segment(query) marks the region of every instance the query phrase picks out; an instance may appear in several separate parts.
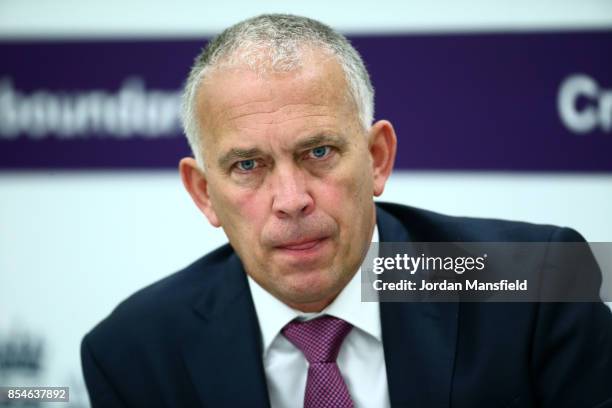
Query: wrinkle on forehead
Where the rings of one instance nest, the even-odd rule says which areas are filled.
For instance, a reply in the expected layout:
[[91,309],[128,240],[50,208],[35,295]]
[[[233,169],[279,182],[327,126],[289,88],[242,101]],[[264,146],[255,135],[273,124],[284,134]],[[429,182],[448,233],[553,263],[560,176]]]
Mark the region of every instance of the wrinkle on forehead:
[[[288,109],[298,107],[314,107],[325,108],[327,105],[319,104],[287,104],[278,109],[272,110],[257,111],[255,112],[238,113],[234,116],[227,117],[227,121],[237,121],[240,119],[246,119],[250,117],[258,115],[269,116],[285,111]],[[320,117],[331,116],[336,117],[336,115],[325,113],[320,113],[300,114],[295,117],[290,117],[292,112],[289,112],[286,118],[282,120],[271,118],[258,123],[265,124],[274,124],[306,117]]]

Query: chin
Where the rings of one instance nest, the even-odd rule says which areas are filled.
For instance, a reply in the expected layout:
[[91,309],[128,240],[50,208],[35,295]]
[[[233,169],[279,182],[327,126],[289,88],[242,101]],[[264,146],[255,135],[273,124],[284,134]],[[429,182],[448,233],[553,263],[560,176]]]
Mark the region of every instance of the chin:
[[341,289],[341,284],[330,280],[328,273],[320,272],[311,272],[306,276],[302,276],[292,279],[286,283],[285,287],[288,289],[284,291],[288,296],[287,297],[291,303],[313,303],[333,300],[337,294]]

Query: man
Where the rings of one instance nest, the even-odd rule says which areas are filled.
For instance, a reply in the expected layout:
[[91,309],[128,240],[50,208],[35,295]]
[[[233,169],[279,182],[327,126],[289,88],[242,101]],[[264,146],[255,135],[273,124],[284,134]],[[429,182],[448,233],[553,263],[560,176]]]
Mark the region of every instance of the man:
[[359,270],[371,241],[572,241],[581,239],[573,230],[499,221],[454,218],[397,205],[373,203],[373,197],[381,195],[394,163],[397,136],[388,120],[373,122],[373,90],[361,59],[345,38],[315,20],[285,15],[265,15],[238,23],[214,39],[196,60],[184,90],[184,126],[195,157],[180,161],[181,178],[192,199],[213,226],[223,228],[230,242],[189,267],[134,294],[85,337],[82,346],[83,369],[93,406],[165,406],[382,407],[389,406],[432,407],[516,406],[579,407],[612,405],[612,318],[604,304],[361,303]]

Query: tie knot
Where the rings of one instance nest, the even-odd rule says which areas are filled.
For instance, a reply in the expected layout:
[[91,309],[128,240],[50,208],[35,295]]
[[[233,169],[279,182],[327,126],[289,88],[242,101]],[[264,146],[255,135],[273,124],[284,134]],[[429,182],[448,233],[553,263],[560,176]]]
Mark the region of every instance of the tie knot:
[[341,346],[345,338],[352,329],[352,325],[343,320],[329,316],[324,316],[319,318],[306,321],[293,321],[289,323],[283,328],[282,332],[285,337],[298,348],[300,349],[309,363],[335,362]]

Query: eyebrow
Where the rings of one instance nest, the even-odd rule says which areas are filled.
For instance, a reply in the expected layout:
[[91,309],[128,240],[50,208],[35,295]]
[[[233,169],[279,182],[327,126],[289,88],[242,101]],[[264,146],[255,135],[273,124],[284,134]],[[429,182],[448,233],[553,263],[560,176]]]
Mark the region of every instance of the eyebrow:
[[233,148],[219,158],[218,163],[221,168],[225,168],[231,163],[237,160],[246,160],[251,158],[262,154],[261,150],[257,148],[243,149],[237,148]]
[[[313,148],[328,144],[332,144],[341,149],[345,148],[348,143],[344,139],[334,135],[326,134],[319,134],[300,141],[294,146],[293,150],[304,150]],[[245,149],[241,148],[233,148],[221,156],[218,161],[218,165],[223,169],[235,161],[245,160],[264,155],[261,149],[257,148],[249,148]]]
[[340,149],[343,149],[347,144],[346,140],[337,136],[328,134],[320,134],[307,138],[299,142],[295,146],[295,150],[303,150],[318,147],[324,145],[332,144],[336,146]]

